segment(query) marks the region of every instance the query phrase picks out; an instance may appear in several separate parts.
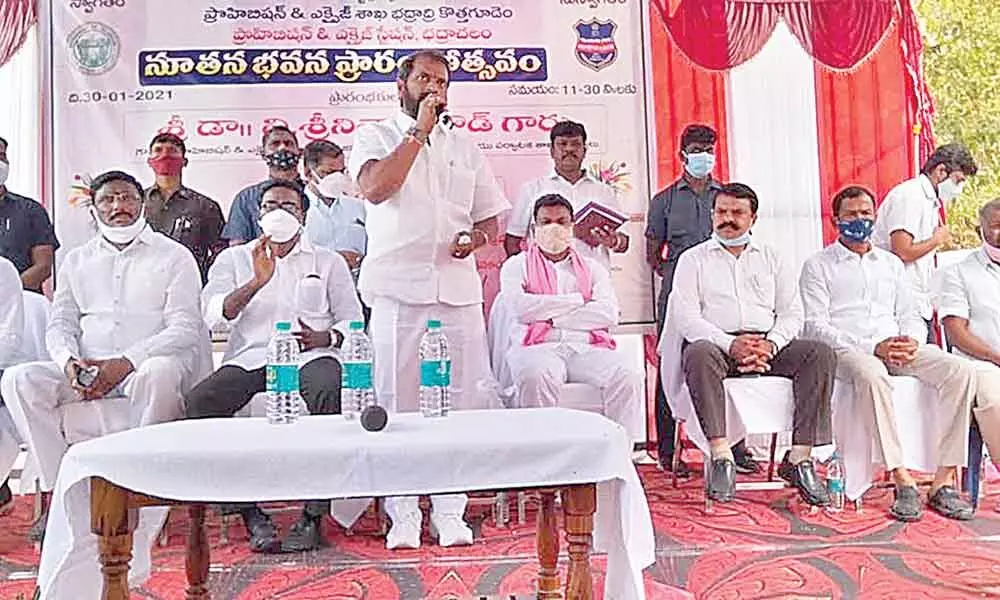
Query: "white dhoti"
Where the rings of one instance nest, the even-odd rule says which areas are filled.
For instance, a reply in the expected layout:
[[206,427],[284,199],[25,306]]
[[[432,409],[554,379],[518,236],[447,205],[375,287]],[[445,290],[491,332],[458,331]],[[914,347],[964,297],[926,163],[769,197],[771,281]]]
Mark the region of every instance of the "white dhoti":
[[601,390],[604,409],[604,416],[628,428],[630,415],[635,414],[634,404],[642,401],[643,388],[645,375],[629,364],[628,358],[624,353],[604,348],[584,346],[580,344],[544,343],[531,346],[513,346],[508,350],[507,359],[518,393],[520,408],[560,406],[560,387],[566,383],[586,383]]
[[[443,333],[447,339],[452,363],[451,376],[451,405],[454,410],[485,409],[496,405],[496,389],[489,363],[485,325],[482,304],[455,306],[441,304],[411,305],[380,296],[374,299],[369,330],[377,359],[374,365],[374,384],[378,401],[388,412],[414,412],[419,410],[419,345],[429,319],[441,320]],[[449,494],[432,497],[434,513],[462,515],[468,502],[466,494]],[[416,497],[386,499],[386,512],[395,522],[402,515],[418,510]]]
[[[61,367],[53,362],[36,362],[15,366],[5,371],[0,391],[18,430],[24,437],[29,449],[38,466],[42,488],[47,491],[52,490],[56,481],[60,462],[69,447],[63,429],[60,406],[82,401],[71,387]],[[119,388],[130,401],[129,423],[135,427],[175,420],[183,415],[183,399],[182,386],[187,370],[181,360],[170,357],[152,357],[138,365],[135,371],[126,377]]]

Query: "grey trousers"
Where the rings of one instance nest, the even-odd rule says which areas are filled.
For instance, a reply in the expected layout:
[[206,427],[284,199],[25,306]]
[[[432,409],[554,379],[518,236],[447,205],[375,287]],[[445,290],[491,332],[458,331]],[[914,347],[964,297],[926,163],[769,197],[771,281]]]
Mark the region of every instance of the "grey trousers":
[[[793,383],[794,406],[792,440],[793,445],[817,446],[832,443],[831,412],[831,397],[836,371],[836,355],[830,347],[819,342],[796,339],[791,342],[778,352],[771,363],[771,371],[766,375],[790,378]],[[685,345],[682,354],[682,363],[687,385],[702,428],[708,439],[726,438],[726,399],[723,384],[724,378],[739,376],[735,361],[724,351],[712,342],[703,340]]]

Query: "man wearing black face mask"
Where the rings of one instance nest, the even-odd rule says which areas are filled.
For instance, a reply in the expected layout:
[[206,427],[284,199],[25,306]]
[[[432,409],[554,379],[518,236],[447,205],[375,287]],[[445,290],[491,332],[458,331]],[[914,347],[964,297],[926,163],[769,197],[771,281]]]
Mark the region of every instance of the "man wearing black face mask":
[[953,485],[956,467],[965,463],[970,410],[976,391],[975,372],[971,364],[924,342],[924,325],[913,287],[898,256],[874,246],[869,239],[876,226],[874,196],[867,189],[852,185],[833,197],[833,219],[841,238],[806,261],[801,274],[800,287],[805,313],[804,330],[807,337],[824,342],[836,351],[837,379],[852,383],[856,399],[874,413],[875,437],[882,450],[887,470],[893,474],[896,488],[890,515],[903,522],[917,521],[923,512],[916,484],[904,464],[892,396],[891,375],[911,376],[936,389],[941,403],[936,420],[940,425],[938,448],[939,467],[928,495],[929,507],[945,517],[960,520],[972,519],[974,509],[962,499]]
[[[229,240],[229,246],[236,246],[258,238],[262,233],[258,223],[260,203],[263,191],[273,180],[293,181],[304,187],[299,175],[298,166],[301,153],[296,136],[289,128],[279,125],[266,130],[262,142],[262,155],[269,169],[269,178],[263,181],[243,189],[238,193],[231,206],[229,217],[222,234],[223,238]],[[308,210],[309,205],[307,201],[304,208]]]

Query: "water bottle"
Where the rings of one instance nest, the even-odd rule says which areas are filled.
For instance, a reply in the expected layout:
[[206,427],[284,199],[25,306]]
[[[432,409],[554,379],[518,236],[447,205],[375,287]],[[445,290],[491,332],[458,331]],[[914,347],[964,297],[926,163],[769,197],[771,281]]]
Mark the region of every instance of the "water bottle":
[[828,511],[833,512],[839,512],[843,510],[845,497],[845,489],[843,476],[844,472],[843,465],[838,453],[834,452],[828,463],[827,472],[827,483],[831,501]]
[[419,347],[420,373],[420,409],[423,417],[436,417],[447,416],[450,410],[450,385],[451,363],[447,341],[441,330],[441,322],[437,320],[428,320],[427,329],[421,340]]
[[299,368],[299,344],[291,332],[292,322],[282,321],[275,324],[275,331],[268,345],[268,356],[266,370],[266,391],[267,395],[266,415],[270,424],[289,424],[297,421],[300,413]]
[[364,330],[364,323],[360,321],[352,321],[350,325],[350,330],[344,342],[342,350],[342,413],[346,419],[353,420],[367,407],[375,404],[375,396],[373,386],[373,350],[372,345]]

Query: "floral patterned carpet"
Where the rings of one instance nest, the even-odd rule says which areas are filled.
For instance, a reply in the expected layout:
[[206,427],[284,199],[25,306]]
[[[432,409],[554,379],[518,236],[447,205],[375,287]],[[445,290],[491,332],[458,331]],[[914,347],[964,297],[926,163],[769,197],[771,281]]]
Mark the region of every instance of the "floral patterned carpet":
[[[928,513],[920,523],[902,525],[886,517],[892,494],[886,490],[871,490],[860,513],[851,508],[833,515],[803,507],[793,490],[740,492],[736,502],[705,512],[699,477],[673,489],[668,478],[652,467],[640,467],[656,530],[657,562],[646,570],[646,593],[649,600],[690,598],[723,599],[944,599],[1000,597],[1000,515],[993,510],[997,498],[987,497],[976,520],[959,524]],[[329,547],[303,555],[259,556],[247,552],[245,531],[237,518],[229,527],[230,542],[222,543],[220,519],[215,513],[208,518],[212,553],[211,587],[214,599],[272,599],[331,600],[364,599],[519,599],[531,597],[535,578],[534,513],[529,509],[526,525],[497,529],[485,504],[469,508],[477,542],[469,548],[441,549],[429,542],[419,551],[386,552],[382,540],[374,536],[375,520],[369,516],[350,537],[331,521],[326,526]],[[30,498],[21,497],[14,512],[0,520],[0,599],[30,598],[39,554],[25,537],[31,518]],[[186,525],[183,511],[173,512],[166,546],[155,551],[155,572],[144,588],[133,593],[133,599],[166,600],[184,597],[183,553]],[[595,558],[597,599],[602,597],[604,559]],[[295,519],[298,510],[286,510],[275,515],[284,530]]]

